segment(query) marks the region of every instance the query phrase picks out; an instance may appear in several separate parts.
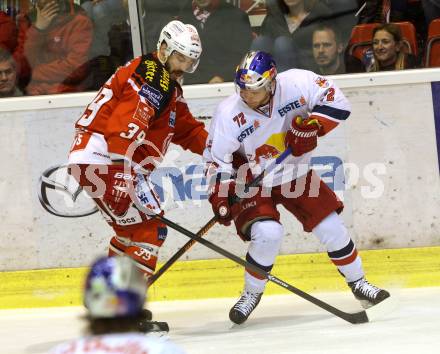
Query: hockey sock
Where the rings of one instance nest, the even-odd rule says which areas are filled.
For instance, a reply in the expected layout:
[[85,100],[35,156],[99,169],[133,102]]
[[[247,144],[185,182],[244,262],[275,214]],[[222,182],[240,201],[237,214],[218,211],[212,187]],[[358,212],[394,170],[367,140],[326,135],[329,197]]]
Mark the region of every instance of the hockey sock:
[[362,278],[364,274],[362,263],[355,246],[348,234],[348,232],[341,219],[334,211],[312,230],[312,231],[327,248],[328,255],[332,262],[336,265],[338,269],[344,276],[347,282],[351,282]]

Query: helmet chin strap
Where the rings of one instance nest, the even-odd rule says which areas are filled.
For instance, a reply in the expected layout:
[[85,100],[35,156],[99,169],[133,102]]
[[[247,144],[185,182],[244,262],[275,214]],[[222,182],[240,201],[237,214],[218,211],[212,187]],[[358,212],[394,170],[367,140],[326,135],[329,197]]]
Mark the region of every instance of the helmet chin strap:
[[270,88],[268,88],[268,91],[270,91],[270,95],[273,96],[275,94],[276,88],[276,79],[272,79],[274,80],[270,83]]
[[167,61],[169,56],[165,55],[162,56],[162,54],[159,50],[158,52],[158,55],[157,55],[160,62],[164,65],[165,65]]

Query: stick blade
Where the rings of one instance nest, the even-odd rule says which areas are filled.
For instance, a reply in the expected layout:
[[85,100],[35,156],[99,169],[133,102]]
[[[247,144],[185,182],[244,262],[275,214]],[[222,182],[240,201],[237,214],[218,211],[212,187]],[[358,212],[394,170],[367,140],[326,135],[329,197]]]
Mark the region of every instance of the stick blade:
[[344,319],[349,322],[353,324],[358,324],[365,323],[369,322],[369,318],[366,311],[359,311],[361,312],[354,313],[350,313],[343,316],[340,316]]

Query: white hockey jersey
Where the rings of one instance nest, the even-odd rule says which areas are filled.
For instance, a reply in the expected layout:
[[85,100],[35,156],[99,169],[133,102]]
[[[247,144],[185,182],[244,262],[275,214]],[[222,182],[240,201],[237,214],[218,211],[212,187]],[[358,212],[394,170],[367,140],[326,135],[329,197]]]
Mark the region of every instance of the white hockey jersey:
[[[242,100],[239,93],[231,95],[219,104],[214,114],[210,129],[204,156],[208,169],[207,176],[220,173],[235,174],[232,165],[232,153],[237,151],[248,160],[254,176],[259,173],[274,161],[286,148],[285,137],[293,118],[300,116],[305,119],[312,115],[319,120],[323,127],[323,135],[350,116],[350,104],[343,94],[334,84],[331,80],[305,70],[293,69],[278,74],[276,78],[276,89],[266,114],[249,108]],[[276,186],[293,180],[308,172],[312,151],[299,157],[288,156],[280,166],[267,175],[263,181],[264,186]]]
[[185,354],[184,351],[165,337],[159,337],[137,333],[124,333],[122,334],[113,334],[97,336],[84,337],[71,342],[66,342],[55,347],[50,353],[51,354],[124,354]]

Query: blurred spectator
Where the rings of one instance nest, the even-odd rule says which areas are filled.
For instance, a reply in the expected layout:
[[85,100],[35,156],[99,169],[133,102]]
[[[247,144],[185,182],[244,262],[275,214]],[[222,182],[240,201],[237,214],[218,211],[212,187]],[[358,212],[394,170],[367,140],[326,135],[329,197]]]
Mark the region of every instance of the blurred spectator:
[[115,69],[120,66],[124,65],[134,57],[133,50],[131,30],[130,22],[129,17],[128,0],[122,0],[122,12],[118,22],[113,24],[108,34],[109,38],[110,54],[110,60],[113,67]]
[[134,354],[185,354],[184,350],[172,342],[165,336],[160,337],[148,333],[156,331],[155,326],[161,324],[166,332],[169,326],[164,322],[151,322],[150,328],[140,326],[144,322],[143,311],[146,300],[147,285],[142,273],[128,257],[117,256],[109,258],[102,257],[96,261],[88,272],[83,295],[83,302],[86,308],[86,316],[82,316],[87,323],[86,334],[81,338],[60,344],[51,350],[49,354],[93,354],[115,354],[119,353]]
[[91,21],[80,7],[67,0],[38,0],[36,6],[27,18],[27,25],[21,30],[25,33],[19,37],[19,44],[23,49],[23,54],[28,61],[32,70],[30,82],[26,89],[27,93],[31,95],[71,92],[79,92],[84,90],[88,84],[85,80],[88,74],[87,64],[89,50],[92,42],[93,30]]
[[141,14],[144,27],[143,31],[145,46],[144,53],[156,51],[157,44],[157,40],[163,27],[172,20],[178,19],[178,15],[189,0],[143,0],[144,9],[144,13]]
[[17,29],[14,20],[3,11],[0,11],[0,46],[8,50],[12,53],[16,47],[17,41]]
[[261,50],[272,53],[277,63],[278,70],[283,71],[293,67],[309,69],[313,69],[313,57],[310,45],[313,31],[320,22],[330,19],[332,15],[331,10],[321,2],[313,0],[267,0],[267,14],[261,26],[261,35],[255,39],[252,45],[252,49],[257,50]]
[[352,29],[358,22],[358,17],[356,17],[356,13],[359,11],[359,7],[358,0],[320,0],[331,10],[332,14],[330,21],[334,28],[337,28],[343,43],[347,43],[350,37]]
[[114,72],[116,68],[112,63],[110,57],[111,51],[109,33],[113,25],[126,21],[127,17],[121,0],[87,0],[80,5],[85,11],[93,23],[93,38],[92,45],[89,52],[89,58],[90,72],[92,84],[89,88],[96,90],[100,88]]
[[[359,23],[383,23],[409,21],[416,24],[419,20],[421,14],[421,6],[420,1],[396,0],[367,0],[361,3],[366,5],[359,14]],[[422,3],[427,1],[432,3],[438,2],[440,5],[440,0],[422,0]]]
[[391,9],[391,0],[367,0],[364,2],[361,1],[361,6],[362,10],[359,14],[359,24],[364,23],[374,23],[389,22],[390,18],[389,17]]
[[440,18],[440,0],[421,0],[422,5],[426,22],[426,23],[428,27],[430,23],[433,19]]
[[328,25],[321,25],[314,30],[312,39],[313,53],[314,60],[317,67],[316,72],[323,75],[329,75],[346,73],[342,54],[344,49],[344,46],[342,42],[338,31],[334,28]]
[[371,50],[366,52],[364,62],[366,71],[377,71],[400,70],[414,68],[416,67],[416,59],[413,55],[404,52],[402,40],[402,35],[399,27],[390,23],[377,26],[373,31],[372,52]]
[[110,56],[110,60],[112,65],[115,69],[120,66],[124,65],[134,57],[131,32],[131,28],[129,19],[128,0],[122,0],[123,7],[122,14],[119,22],[112,25],[108,35],[109,37],[109,43],[111,51]]
[[195,0],[186,4],[181,14],[180,19],[182,22],[191,24],[196,27],[201,39],[203,50],[198,68],[195,73],[184,78],[184,84],[207,83],[218,83],[226,81],[232,81],[233,77],[231,76],[243,55],[248,51],[252,40],[252,31],[249,18],[244,11],[228,3],[224,0]]
[[23,94],[16,85],[17,80],[16,69],[16,64],[14,59],[10,53],[5,49],[0,47],[0,98],[7,97],[13,97],[22,96]]

